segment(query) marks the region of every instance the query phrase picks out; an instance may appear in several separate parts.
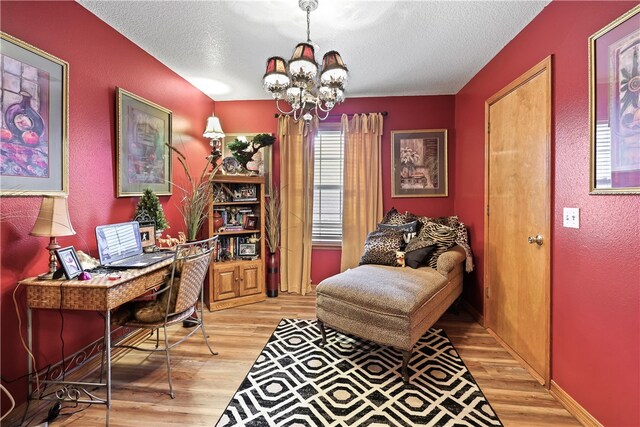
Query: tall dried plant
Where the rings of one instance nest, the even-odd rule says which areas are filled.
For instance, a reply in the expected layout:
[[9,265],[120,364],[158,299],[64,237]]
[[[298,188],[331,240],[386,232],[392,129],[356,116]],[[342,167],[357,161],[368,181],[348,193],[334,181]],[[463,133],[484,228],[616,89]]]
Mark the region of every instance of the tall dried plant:
[[193,178],[186,163],[186,157],[175,147],[169,145],[170,148],[177,153],[178,160],[182,166],[187,180],[187,184],[184,188],[173,183],[173,185],[180,189],[182,196],[178,208],[182,216],[185,226],[185,232],[187,240],[192,241],[197,239],[199,231],[207,217],[206,208],[209,201],[212,190],[212,180],[219,166],[217,164],[210,172],[209,169],[213,160],[212,156],[208,156],[206,164],[197,180]]
[[280,233],[281,225],[280,221],[281,215],[281,207],[279,194],[277,188],[270,184],[269,191],[270,197],[265,203],[266,216],[265,220],[266,236],[266,240],[270,253],[276,253],[280,240]]

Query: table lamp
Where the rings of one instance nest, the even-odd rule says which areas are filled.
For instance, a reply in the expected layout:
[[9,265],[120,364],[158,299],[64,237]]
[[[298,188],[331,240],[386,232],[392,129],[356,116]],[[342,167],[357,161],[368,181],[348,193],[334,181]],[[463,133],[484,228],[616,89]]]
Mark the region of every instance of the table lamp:
[[207,120],[205,129],[203,133],[203,137],[211,139],[210,144],[212,148],[211,156],[212,162],[212,166],[215,167],[217,161],[222,155],[220,148],[220,142],[225,135],[221,127],[219,118],[214,116],[210,116]]
[[45,248],[49,250],[49,272],[39,278],[52,278],[57,266],[55,250],[62,247],[56,242],[56,237],[75,235],[76,233],[70,222],[67,200],[66,196],[47,197],[43,197],[39,213],[30,235],[42,237],[50,237],[49,245]]

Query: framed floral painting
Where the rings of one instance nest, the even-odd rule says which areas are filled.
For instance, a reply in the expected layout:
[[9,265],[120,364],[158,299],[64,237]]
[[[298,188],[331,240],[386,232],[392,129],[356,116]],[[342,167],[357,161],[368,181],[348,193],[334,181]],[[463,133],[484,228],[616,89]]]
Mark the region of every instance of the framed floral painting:
[[173,112],[121,88],[117,89],[117,197],[141,196],[146,188],[150,188],[159,196],[172,194],[171,177],[171,154],[167,145],[171,145],[172,119]]
[[0,92],[0,188],[2,196],[21,196],[64,195],[68,194],[68,94],[69,66],[66,62],[3,32],[0,32],[0,66],[2,86]]
[[640,194],[640,4],[590,37],[589,42],[590,137],[591,145],[590,194]]
[[448,197],[447,158],[447,129],[434,129],[432,130],[404,130],[391,132],[392,166],[392,197]]

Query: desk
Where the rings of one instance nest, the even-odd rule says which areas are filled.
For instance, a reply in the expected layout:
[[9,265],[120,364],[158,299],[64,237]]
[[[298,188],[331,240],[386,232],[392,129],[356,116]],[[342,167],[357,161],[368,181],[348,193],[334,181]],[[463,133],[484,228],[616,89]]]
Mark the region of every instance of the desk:
[[[110,310],[143,295],[164,282],[170,277],[173,257],[143,269],[132,269],[119,271],[120,278],[112,281],[105,276],[86,281],[72,280],[41,280],[36,277],[23,280],[19,284],[27,288],[27,334],[29,351],[32,351],[32,309],[56,309],[93,311],[104,312],[105,318],[104,350],[106,354],[106,381],[102,382],[102,373],[100,382],[94,383],[45,380],[42,384],[53,384],[62,386],[61,390],[56,392],[56,398],[51,400],[63,400],[81,403],[106,404],[107,408],[107,425],[109,421],[109,410],[111,402],[111,339]],[[106,387],[106,399],[99,398],[86,389],[91,386]],[[31,361],[28,359],[29,389],[30,399],[32,392],[32,383],[31,379],[32,369]]]

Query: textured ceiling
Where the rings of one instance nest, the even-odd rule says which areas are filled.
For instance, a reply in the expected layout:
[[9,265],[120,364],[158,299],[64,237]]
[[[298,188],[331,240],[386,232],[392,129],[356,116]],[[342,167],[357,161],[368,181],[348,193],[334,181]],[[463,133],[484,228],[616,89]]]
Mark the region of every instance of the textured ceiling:
[[[319,62],[326,51],[335,50],[340,52],[350,71],[346,95],[352,97],[455,94],[503,47],[547,5],[549,1],[384,1],[320,0],[318,9],[311,13],[311,40],[319,46],[315,53]],[[267,57],[278,55],[288,60],[296,43],[306,40],[306,15],[298,7],[296,0],[232,1],[78,1],[82,5],[143,49],[216,100],[240,100],[269,98],[262,88],[261,81]]]

